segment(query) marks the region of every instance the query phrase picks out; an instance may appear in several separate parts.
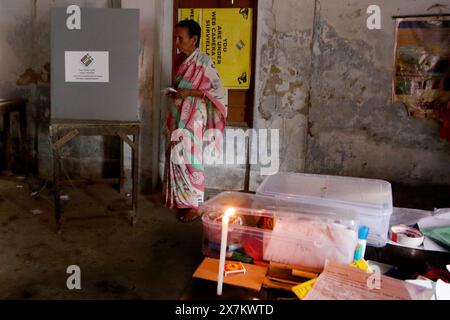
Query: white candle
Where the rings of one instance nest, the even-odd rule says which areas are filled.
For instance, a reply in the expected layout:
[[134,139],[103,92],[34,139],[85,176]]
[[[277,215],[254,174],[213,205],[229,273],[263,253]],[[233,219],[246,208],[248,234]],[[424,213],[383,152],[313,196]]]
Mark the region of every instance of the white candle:
[[224,274],[225,259],[226,255],[228,229],[229,219],[235,212],[234,208],[230,208],[226,210],[222,219],[222,232],[220,252],[219,268],[218,279],[217,291],[217,295],[222,295],[223,280]]

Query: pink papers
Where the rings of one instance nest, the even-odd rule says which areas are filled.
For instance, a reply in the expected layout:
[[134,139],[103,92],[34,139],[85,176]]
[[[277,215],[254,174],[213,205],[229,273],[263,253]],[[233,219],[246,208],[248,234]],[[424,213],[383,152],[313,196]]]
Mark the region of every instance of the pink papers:
[[327,261],[324,271],[318,278],[316,283],[303,300],[429,300],[433,294],[433,290],[411,284],[404,281],[384,276],[375,268],[374,273],[369,273],[351,266],[343,265],[333,262]]

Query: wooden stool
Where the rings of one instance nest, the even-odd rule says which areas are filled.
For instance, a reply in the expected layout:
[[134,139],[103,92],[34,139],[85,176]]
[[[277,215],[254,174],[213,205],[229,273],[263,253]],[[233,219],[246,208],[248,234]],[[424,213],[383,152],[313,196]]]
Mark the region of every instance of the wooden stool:
[[27,99],[14,98],[16,99],[0,99],[0,112],[3,117],[3,145],[4,165],[4,169],[9,171],[11,168],[13,160],[12,148],[11,139],[10,114],[13,112],[19,112],[20,138],[20,143],[22,166],[24,169],[24,174],[28,173],[28,164],[27,141],[26,116],[26,111]]

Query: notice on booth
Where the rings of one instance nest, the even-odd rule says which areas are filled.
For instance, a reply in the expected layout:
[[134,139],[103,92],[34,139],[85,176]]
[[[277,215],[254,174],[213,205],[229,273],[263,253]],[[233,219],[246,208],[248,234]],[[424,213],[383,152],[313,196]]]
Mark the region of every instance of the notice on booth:
[[109,82],[109,51],[65,51],[65,82]]

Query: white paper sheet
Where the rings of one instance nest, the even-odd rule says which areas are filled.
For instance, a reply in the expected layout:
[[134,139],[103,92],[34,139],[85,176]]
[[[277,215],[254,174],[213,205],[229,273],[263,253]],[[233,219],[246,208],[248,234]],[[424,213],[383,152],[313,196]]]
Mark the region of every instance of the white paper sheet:
[[436,299],[439,300],[450,300],[450,284],[443,281],[439,279],[436,283],[436,289],[435,287],[436,293]]
[[448,250],[441,246],[431,239],[425,236],[423,245],[422,247],[424,250],[433,251],[448,252]]
[[431,300],[436,300],[435,289],[436,284],[433,281],[429,280],[419,280],[415,279],[417,280],[405,280],[406,282],[419,286],[432,290],[433,290],[433,294],[430,299]]
[[430,280],[406,280],[406,282],[424,287],[430,289],[432,289],[434,293],[431,299],[432,300],[450,300],[450,284],[443,281],[439,279],[436,283]]
[[[418,222],[419,229],[430,228],[442,227],[446,226],[450,226],[450,209],[438,209],[433,216],[421,219]],[[425,236],[423,247],[426,250],[437,251],[448,252],[448,250],[441,246],[431,239]]]
[[65,51],[65,82],[109,82],[109,51]]
[[433,290],[433,294],[430,300],[436,300],[436,297],[434,293],[435,291],[435,284],[433,281],[429,280],[419,280],[415,279],[417,280],[406,280],[406,282],[423,287]]
[[416,224],[420,219],[432,216],[433,215],[433,211],[422,210],[416,209],[404,208],[394,207],[393,212],[390,219],[390,227],[401,224],[412,226]]
[[300,266],[315,269],[323,269],[326,259],[334,260],[341,263],[349,263],[353,260],[354,252],[357,242],[357,235],[355,230],[347,229],[341,225],[305,219],[300,219],[294,216],[277,218],[272,233],[264,238],[264,245],[263,256],[264,260]]
[[434,228],[439,227],[450,226],[450,211],[441,211],[444,213],[439,213],[441,209],[435,212],[438,213],[430,217],[420,219],[418,222],[418,225],[420,229],[429,228]]

